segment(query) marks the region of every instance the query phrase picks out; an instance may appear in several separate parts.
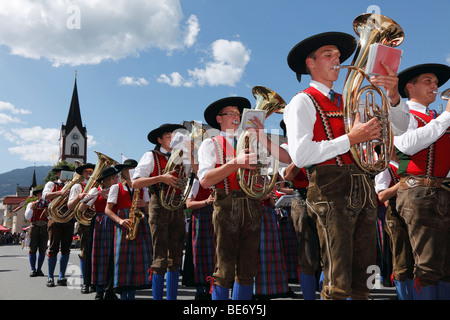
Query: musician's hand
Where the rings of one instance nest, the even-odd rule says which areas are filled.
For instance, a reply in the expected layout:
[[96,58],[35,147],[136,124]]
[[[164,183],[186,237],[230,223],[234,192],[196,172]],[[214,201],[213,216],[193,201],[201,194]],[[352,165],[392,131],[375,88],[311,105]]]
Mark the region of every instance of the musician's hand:
[[249,169],[251,170],[256,169],[257,159],[257,154],[255,153],[249,153],[249,149],[246,149],[238,155],[237,156],[235,160],[235,162],[240,168]]
[[167,173],[161,176],[161,178],[162,182],[175,188],[178,188],[179,186],[179,180],[175,175],[174,177],[175,171],[174,169],[174,171]]
[[377,118],[373,118],[369,121],[365,123],[360,123],[360,114],[357,112],[353,126],[349,133],[347,135],[350,142],[350,146],[360,143],[380,138],[381,132],[381,127],[380,122]]
[[129,228],[131,227],[131,220],[129,219],[120,219],[119,221],[119,225],[123,227],[128,229]]
[[258,140],[262,137],[264,136],[264,127],[260,120],[256,116],[254,117],[249,119],[255,127],[252,127],[248,128],[248,131],[256,134]]
[[372,76],[370,79],[372,83],[378,86],[382,86],[386,92],[389,98],[392,105],[395,105],[401,99],[400,95],[398,91],[398,76],[388,65],[383,62],[381,62],[386,71],[387,71],[388,75],[382,75]]
[[59,193],[60,196],[68,196],[70,192],[70,190],[60,190]]
[[81,193],[77,196],[78,200],[82,201],[81,200],[88,196],[88,193]]
[[100,196],[101,194],[102,198],[106,199],[107,198],[109,193],[109,189],[102,189],[100,192]]
[[147,203],[144,201],[146,200],[140,199],[137,201],[137,207],[141,207],[139,208],[145,207]]

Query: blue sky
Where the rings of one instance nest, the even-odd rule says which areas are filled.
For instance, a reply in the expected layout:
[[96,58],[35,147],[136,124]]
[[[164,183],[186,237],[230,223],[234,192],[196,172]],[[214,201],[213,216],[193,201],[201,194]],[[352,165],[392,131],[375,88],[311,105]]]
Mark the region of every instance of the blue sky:
[[[310,77],[304,77],[300,84],[286,62],[287,55],[293,46],[303,39],[317,33],[329,31],[347,32],[357,38],[352,26],[354,18],[372,8],[398,22],[405,31],[405,42],[398,47],[404,51],[400,70],[416,64],[431,62],[450,64],[450,45],[448,41],[450,2],[445,0],[415,2],[409,1],[358,1],[240,0],[81,0],[41,1],[21,0],[0,0],[0,173],[33,165],[51,165],[57,160],[59,132],[67,117],[74,83],[75,69],[78,74],[77,82],[83,123],[89,134],[88,161],[96,163],[95,149],[119,161],[122,155],[139,160],[142,154],[153,147],[146,138],[149,131],[166,122],[178,123],[191,120],[204,121],[203,111],[211,102],[224,97],[235,95],[246,97],[254,104],[251,88],[258,84],[273,89],[289,102],[293,95],[308,86]],[[265,122],[268,129],[277,129],[282,115],[273,115]],[[335,90],[341,92],[346,72],[342,72],[340,78],[335,84]],[[435,109],[442,102],[437,98]]]

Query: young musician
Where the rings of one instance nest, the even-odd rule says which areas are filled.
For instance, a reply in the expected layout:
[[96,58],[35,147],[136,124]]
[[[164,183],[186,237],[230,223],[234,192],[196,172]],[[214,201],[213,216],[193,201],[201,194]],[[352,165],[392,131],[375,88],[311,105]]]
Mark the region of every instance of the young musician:
[[[80,166],[75,169],[75,172],[83,177],[83,182],[73,185],[70,191],[68,201],[68,207],[69,211],[75,210],[76,207],[79,202],[86,195],[83,192],[90,177],[94,171],[95,165],[91,163],[87,163]],[[85,276],[85,258],[87,254],[87,251],[89,239],[89,228],[91,227],[76,222],[76,231],[80,239],[80,252],[79,257],[81,273],[82,273],[83,284],[81,289],[81,293],[85,294],[90,292],[90,288],[86,285]]]
[[[105,212],[109,219],[115,221],[114,250],[114,290],[120,294],[121,300],[134,300],[135,296],[136,290],[151,288],[151,284],[148,275],[151,263],[151,238],[149,225],[146,221],[147,212],[145,208],[148,204],[149,200],[149,196],[145,189],[141,189],[137,188],[133,189],[129,187],[131,183],[129,175],[130,166],[118,165],[114,166],[121,174],[122,182],[112,185],[109,191]],[[134,205],[144,214],[142,219],[137,218],[134,226],[131,214],[135,192],[139,193],[138,201]],[[132,228],[137,228],[135,239],[127,239],[127,236],[130,232]]]
[[[288,64],[300,79],[301,75],[309,73],[312,79],[309,88],[294,96],[285,109],[283,117],[286,124],[290,155],[296,168],[308,167],[310,175],[307,197],[308,214],[316,219],[325,280],[321,294],[322,299],[368,299],[369,289],[366,282],[368,277],[367,268],[376,262],[376,198],[372,179],[355,165],[350,150],[350,146],[380,137],[381,131],[380,123],[376,117],[365,123],[361,123],[359,113],[350,132],[346,133],[342,105],[342,97],[331,90],[340,73],[335,67],[348,58],[356,48],[356,40],[348,34],[337,32],[327,32],[310,37],[297,44],[288,55]],[[386,64],[387,76],[378,76],[371,81],[378,85],[382,85],[386,91],[391,103],[390,121],[395,133],[402,133],[406,130],[408,121],[408,109],[401,101],[397,86],[398,78]]]
[[236,172],[238,168],[252,169],[256,160],[256,153],[235,155],[235,144],[239,134],[240,116],[245,108],[250,108],[250,103],[246,98],[238,97],[229,97],[217,101],[208,106],[204,113],[205,120],[211,127],[221,130],[220,135],[211,139],[204,140],[199,149],[199,168],[198,177],[203,188],[215,187],[213,221],[215,237],[216,263],[212,286],[212,300],[225,300],[229,298],[229,289],[233,287],[233,300],[248,300],[252,298],[253,279],[257,273],[258,250],[260,242],[261,222],[261,206],[260,201],[249,198],[240,188],[236,178]]
[[[33,190],[33,196],[37,196],[37,200],[28,204],[25,213],[25,219],[30,221],[29,237],[30,241],[29,248],[29,260],[31,268],[30,277],[43,276],[44,275],[41,269],[44,261],[47,248],[48,237],[47,222],[48,224],[47,211],[48,203],[40,197],[42,197],[43,187]],[[36,260],[36,253],[39,248],[39,254]],[[36,261],[37,263],[37,269],[36,266]]]
[[450,136],[449,132],[450,120],[450,100],[441,115],[435,118],[427,113],[428,107],[435,101],[437,89],[447,82],[450,77],[450,66],[430,63],[413,66],[399,73],[399,88],[403,97],[407,97],[411,115],[408,130],[405,134],[395,138],[395,145],[399,159],[399,168],[397,172],[400,177],[400,185],[397,198],[397,209],[407,226],[409,238],[414,256],[414,274],[415,282],[414,299],[450,299],[450,231],[450,191],[441,186],[443,180],[449,176],[450,164]]
[[[47,287],[55,287],[54,278],[54,271],[56,266],[58,250],[61,250],[61,254],[59,263],[60,267],[60,271],[57,284],[61,286],[67,286],[67,280],[65,277],[65,273],[68,263],[70,255],[70,249],[73,238],[74,228],[74,218],[65,223],[58,223],[49,218],[48,226],[48,230],[50,245],[48,253],[48,274]],[[66,165],[61,165],[51,169],[58,176],[58,180],[54,182],[50,181],[45,184],[42,196],[45,200],[52,202],[56,198],[60,196],[68,196],[70,191],[71,190],[62,190],[64,186],[64,182],[60,179],[62,171],[71,171],[70,167]]]
[[182,259],[185,234],[185,224],[183,208],[175,210],[168,210],[161,205],[159,196],[161,185],[173,186],[175,189],[178,185],[178,178],[171,173],[163,173],[172,150],[170,144],[174,130],[181,129],[187,130],[184,126],[175,124],[164,124],[159,127],[151,131],[148,135],[148,140],[155,145],[155,149],[145,153],[140,160],[134,172],[132,184],[133,188],[142,188],[149,187],[151,194],[149,209],[149,220],[153,249],[153,262],[151,267],[152,277],[152,291],[154,300],[162,300],[164,285],[164,277],[167,271],[166,288],[167,286],[167,300],[176,300],[177,294],[179,271],[182,264]]

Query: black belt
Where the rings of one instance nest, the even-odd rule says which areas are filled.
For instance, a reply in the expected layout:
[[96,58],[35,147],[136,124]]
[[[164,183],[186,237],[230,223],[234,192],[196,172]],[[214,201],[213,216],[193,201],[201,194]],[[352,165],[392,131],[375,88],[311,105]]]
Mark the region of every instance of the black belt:
[[293,193],[293,198],[299,197],[303,199],[306,199],[307,193],[307,188],[294,188]]

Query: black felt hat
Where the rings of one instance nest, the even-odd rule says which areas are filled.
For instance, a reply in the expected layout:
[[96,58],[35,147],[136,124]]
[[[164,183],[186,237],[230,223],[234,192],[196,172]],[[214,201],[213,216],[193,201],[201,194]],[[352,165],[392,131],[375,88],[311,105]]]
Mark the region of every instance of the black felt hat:
[[216,117],[221,109],[226,108],[224,107],[230,106],[237,107],[242,114],[244,108],[251,108],[251,104],[249,100],[243,97],[228,97],[216,101],[209,105],[204,112],[204,117],[206,122],[212,127],[216,129],[220,130],[220,126],[216,119]]
[[296,73],[298,81],[300,82],[302,74],[307,74],[306,59],[311,53],[326,45],[333,45],[337,47],[340,52],[340,63],[341,63],[348,59],[354,52],[357,46],[357,40],[352,36],[346,33],[338,32],[327,32],[312,36],[303,40],[291,49],[288,55],[287,60],[289,67]]
[[43,187],[39,187],[39,188],[34,189],[32,193],[33,193],[34,197],[35,196],[39,193],[42,193],[43,191]]
[[81,175],[82,174],[84,169],[94,169],[95,167],[95,165],[91,163],[87,163],[85,164],[80,166],[75,169],[75,172]]
[[125,163],[115,165],[114,167],[120,171],[124,168],[131,168],[129,169],[135,168],[138,164],[139,163],[135,160],[133,159],[128,159],[123,162]]
[[178,129],[187,129],[183,125],[166,123],[155,129],[150,132],[147,137],[150,142],[154,144],[158,144],[158,139],[159,137],[160,139],[163,134],[168,132],[172,132]]
[[99,178],[97,178],[97,181],[101,182],[104,179],[110,176],[112,176],[118,174],[121,170],[123,168],[117,168],[117,166],[112,166],[110,167],[104,168],[101,172]]
[[427,64],[422,64],[411,67],[404,70],[398,74],[398,89],[400,94],[403,98],[407,98],[406,91],[405,93],[405,88],[408,82],[414,78],[422,74],[429,73],[436,75],[438,82],[438,87],[439,87],[446,83],[450,77],[450,68],[448,65],[433,63],[429,63]]

